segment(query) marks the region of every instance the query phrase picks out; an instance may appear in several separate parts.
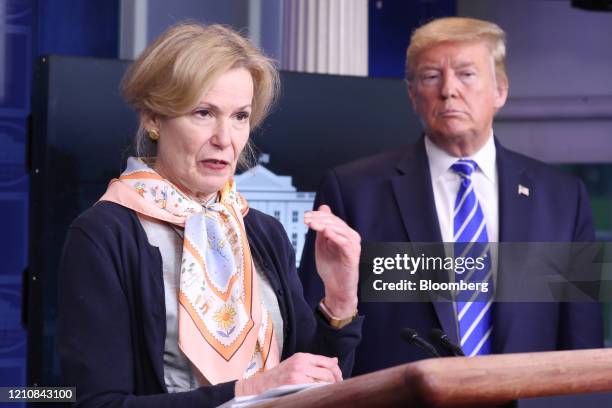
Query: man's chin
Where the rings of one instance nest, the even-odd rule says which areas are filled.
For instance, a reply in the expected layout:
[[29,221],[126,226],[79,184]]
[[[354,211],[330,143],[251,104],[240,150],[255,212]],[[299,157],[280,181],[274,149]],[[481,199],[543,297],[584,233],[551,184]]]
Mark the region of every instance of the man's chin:
[[446,152],[457,157],[465,157],[473,154],[481,147],[481,143],[473,129],[459,128],[445,128],[435,132],[427,133],[431,141]]
[[466,126],[461,126],[461,124],[456,124],[458,125],[440,127],[427,134],[432,135],[432,138],[438,139],[442,143],[460,143],[469,140],[474,137],[474,130]]

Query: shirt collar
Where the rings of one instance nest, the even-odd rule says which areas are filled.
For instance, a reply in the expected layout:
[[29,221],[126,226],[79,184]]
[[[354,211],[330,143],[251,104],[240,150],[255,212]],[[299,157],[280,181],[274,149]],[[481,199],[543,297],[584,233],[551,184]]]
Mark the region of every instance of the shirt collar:
[[[451,155],[436,145],[426,135],[425,140],[425,147],[433,180],[437,179],[448,172],[452,164],[456,162],[459,158]],[[491,134],[484,146],[472,156],[461,158],[474,160],[486,178],[494,182],[496,177],[496,149],[492,131]]]

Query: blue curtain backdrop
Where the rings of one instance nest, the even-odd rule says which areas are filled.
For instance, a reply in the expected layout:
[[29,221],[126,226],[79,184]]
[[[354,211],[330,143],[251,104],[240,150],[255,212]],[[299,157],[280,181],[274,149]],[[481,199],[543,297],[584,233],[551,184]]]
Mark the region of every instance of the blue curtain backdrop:
[[[118,54],[119,0],[0,0],[0,213],[2,260],[0,264],[0,386],[17,386],[26,384],[26,334],[22,326],[21,312],[22,298],[22,281],[28,258],[28,201],[29,181],[26,154],[27,149],[28,117],[30,110],[32,63],[40,55],[55,54],[116,58]],[[51,342],[51,337],[45,337],[46,341]],[[54,347],[46,343],[45,348]],[[21,404],[10,404],[17,408]],[[48,334],[48,326],[43,331]]]
[[404,78],[405,53],[411,34],[417,27],[434,18],[456,15],[456,0],[368,0],[368,23],[369,27],[368,36],[369,53],[368,60],[369,77],[393,77]]
[[0,5],[0,224],[2,228],[0,236],[0,247],[3,255],[0,267],[0,386],[24,385],[26,364],[25,360],[26,346],[26,335],[21,324],[22,274],[27,262],[28,196],[29,185],[25,165],[27,122],[30,105],[30,78],[32,59],[32,1],[14,1],[1,0]]

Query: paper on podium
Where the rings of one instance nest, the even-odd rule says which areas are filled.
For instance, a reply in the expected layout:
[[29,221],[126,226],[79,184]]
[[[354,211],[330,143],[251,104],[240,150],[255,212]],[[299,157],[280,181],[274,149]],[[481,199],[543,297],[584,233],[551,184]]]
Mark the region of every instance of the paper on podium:
[[301,384],[289,385],[285,385],[272,389],[266,391],[260,394],[247,396],[237,397],[217,407],[218,408],[239,408],[246,407],[266,401],[283,396],[299,392],[307,389],[311,389],[330,384],[327,382],[319,382],[315,383]]

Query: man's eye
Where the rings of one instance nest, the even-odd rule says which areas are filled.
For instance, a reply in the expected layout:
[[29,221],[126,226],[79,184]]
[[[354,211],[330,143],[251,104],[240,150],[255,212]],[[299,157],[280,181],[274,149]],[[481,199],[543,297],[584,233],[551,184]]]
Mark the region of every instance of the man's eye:
[[421,78],[421,80],[425,83],[430,83],[435,81],[439,78],[439,74],[434,73],[430,73],[428,74],[424,74]]
[[470,78],[476,75],[474,74],[476,73],[469,71],[464,72],[460,73],[460,76],[464,78]]

